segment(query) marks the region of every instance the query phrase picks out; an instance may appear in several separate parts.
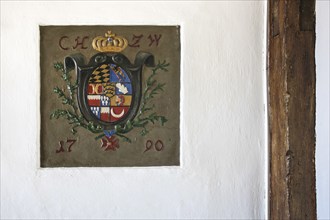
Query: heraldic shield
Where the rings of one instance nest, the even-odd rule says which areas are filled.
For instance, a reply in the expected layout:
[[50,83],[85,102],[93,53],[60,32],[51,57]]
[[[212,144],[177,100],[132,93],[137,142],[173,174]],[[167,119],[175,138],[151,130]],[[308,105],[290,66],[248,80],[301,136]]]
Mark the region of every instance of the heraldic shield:
[[81,54],[76,54],[66,57],[64,61],[66,71],[68,71],[74,68],[77,76],[77,98],[79,107],[81,112],[86,119],[100,125],[104,129],[114,129],[115,125],[126,122],[133,119],[136,115],[139,108],[142,91],[142,72],[143,66],[154,67],[154,56],[146,52],[138,52],[133,65],[127,57],[120,53],[107,53],[103,52],[95,55],[91,58],[88,64],[85,64],[85,57]]
[[41,87],[40,92],[41,130],[40,134],[41,152],[40,160],[42,167],[60,167],[97,166],[97,167],[178,165],[180,161],[180,109],[180,39],[179,26],[47,26],[40,28],[40,45]]

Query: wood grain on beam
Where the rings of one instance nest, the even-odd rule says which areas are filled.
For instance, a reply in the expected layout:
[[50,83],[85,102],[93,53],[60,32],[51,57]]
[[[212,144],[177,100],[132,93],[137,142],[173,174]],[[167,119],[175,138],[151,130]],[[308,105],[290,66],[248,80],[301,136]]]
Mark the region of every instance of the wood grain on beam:
[[315,68],[315,0],[269,0],[268,47],[268,75],[269,100],[270,152],[270,219],[316,219],[315,171]]

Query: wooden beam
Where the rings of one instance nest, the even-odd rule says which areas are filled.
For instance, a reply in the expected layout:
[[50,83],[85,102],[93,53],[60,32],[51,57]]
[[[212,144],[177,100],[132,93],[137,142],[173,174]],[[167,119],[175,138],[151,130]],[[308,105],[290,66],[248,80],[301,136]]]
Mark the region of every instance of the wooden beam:
[[315,167],[315,51],[315,0],[269,0],[268,27],[268,69],[269,117],[270,159],[270,192],[269,211],[270,219],[316,219]]

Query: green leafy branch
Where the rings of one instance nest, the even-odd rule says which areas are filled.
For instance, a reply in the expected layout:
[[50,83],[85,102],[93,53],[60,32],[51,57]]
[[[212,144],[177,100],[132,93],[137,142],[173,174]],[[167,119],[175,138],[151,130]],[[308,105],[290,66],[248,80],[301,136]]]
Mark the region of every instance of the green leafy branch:
[[74,100],[70,97],[66,96],[63,90],[62,91],[59,87],[55,87],[53,90],[54,93],[58,94],[58,98],[61,98],[62,100],[62,104],[66,105],[70,105],[73,109],[75,113],[77,109],[78,108],[76,108]]
[[52,112],[50,116],[51,119],[56,118],[56,119],[63,118],[67,120],[71,126],[72,124],[71,132],[75,135],[77,132],[76,127],[82,127],[88,130],[93,133],[100,133],[104,131],[101,126],[96,125],[92,122],[88,122],[83,116],[78,113],[78,107],[75,102],[73,97],[76,93],[77,86],[77,82],[72,83],[71,78],[70,71],[68,72],[64,69],[64,65],[60,62],[56,62],[54,65],[55,70],[60,73],[62,78],[66,84],[67,90],[69,94],[67,95],[64,90],[63,90],[58,87],[54,87],[53,91],[62,101],[62,105],[69,105],[73,111],[66,109],[57,109]]
[[73,98],[75,94],[75,90],[76,90],[78,86],[76,81],[73,85],[71,81],[72,78],[69,73],[71,73],[65,70],[64,67],[63,63],[59,62],[55,62],[54,65],[55,70],[61,74],[61,78],[65,81],[67,88],[69,92],[69,97],[65,95],[64,91],[60,89],[57,87],[55,87],[53,91],[59,95],[59,98],[62,98],[62,103],[65,104],[69,104],[73,109],[76,114],[77,114],[77,106],[76,106],[74,101]]
[[[165,61],[158,63],[155,68],[152,69],[152,72],[146,81],[144,92],[143,92],[140,110],[133,121],[129,120],[123,125],[115,125],[115,134],[127,142],[131,142],[131,139],[126,136],[133,128],[137,127],[143,129],[139,132],[142,136],[146,135],[149,131],[146,126],[150,123],[154,124],[159,121],[162,126],[167,122],[166,117],[159,115],[155,112],[153,112],[155,105],[150,103],[153,98],[164,90],[165,83],[158,83],[154,78],[160,70],[167,72],[170,64]],[[58,87],[53,88],[53,92],[61,99],[63,105],[68,105],[73,110],[65,109],[57,109],[52,112],[50,116],[51,119],[55,118],[56,119],[63,118],[67,120],[70,125],[72,125],[71,131],[74,135],[77,131],[76,128],[81,127],[86,129],[95,134],[100,134],[94,139],[98,139],[104,137],[103,128],[100,126],[86,120],[83,116],[78,113],[78,107],[74,97],[78,86],[76,81],[72,84],[72,77],[69,70],[68,72],[64,69],[64,65],[60,62],[56,62],[54,65],[55,70],[61,74],[61,77],[66,84],[68,94],[63,90]],[[149,112],[153,113],[148,114]]]
[[[157,115],[157,113],[153,112],[155,105],[149,102],[157,95],[164,90],[165,83],[158,83],[154,78],[160,70],[167,72],[170,64],[163,61],[158,63],[155,68],[152,69],[151,75],[147,78],[144,91],[142,97],[141,105],[140,110],[137,115],[133,121],[128,120],[125,125],[119,125],[115,126],[116,135],[122,138],[124,141],[131,142],[131,141],[125,134],[129,133],[134,127],[143,128],[140,132],[141,136],[145,136],[149,131],[146,126],[150,123],[155,124],[158,120],[162,126],[169,120],[164,116]],[[153,113],[146,114],[150,112]]]

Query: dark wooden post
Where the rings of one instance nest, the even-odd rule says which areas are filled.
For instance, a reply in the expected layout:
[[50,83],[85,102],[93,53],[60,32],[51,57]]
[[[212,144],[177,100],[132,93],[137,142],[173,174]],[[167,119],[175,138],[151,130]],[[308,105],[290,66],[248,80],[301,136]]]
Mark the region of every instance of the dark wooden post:
[[270,204],[269,208],[270,219],[316,219],[315,167],[315,51],[315,0],[270,0],[268,18],[268,41],[269,95],[270,159]]

